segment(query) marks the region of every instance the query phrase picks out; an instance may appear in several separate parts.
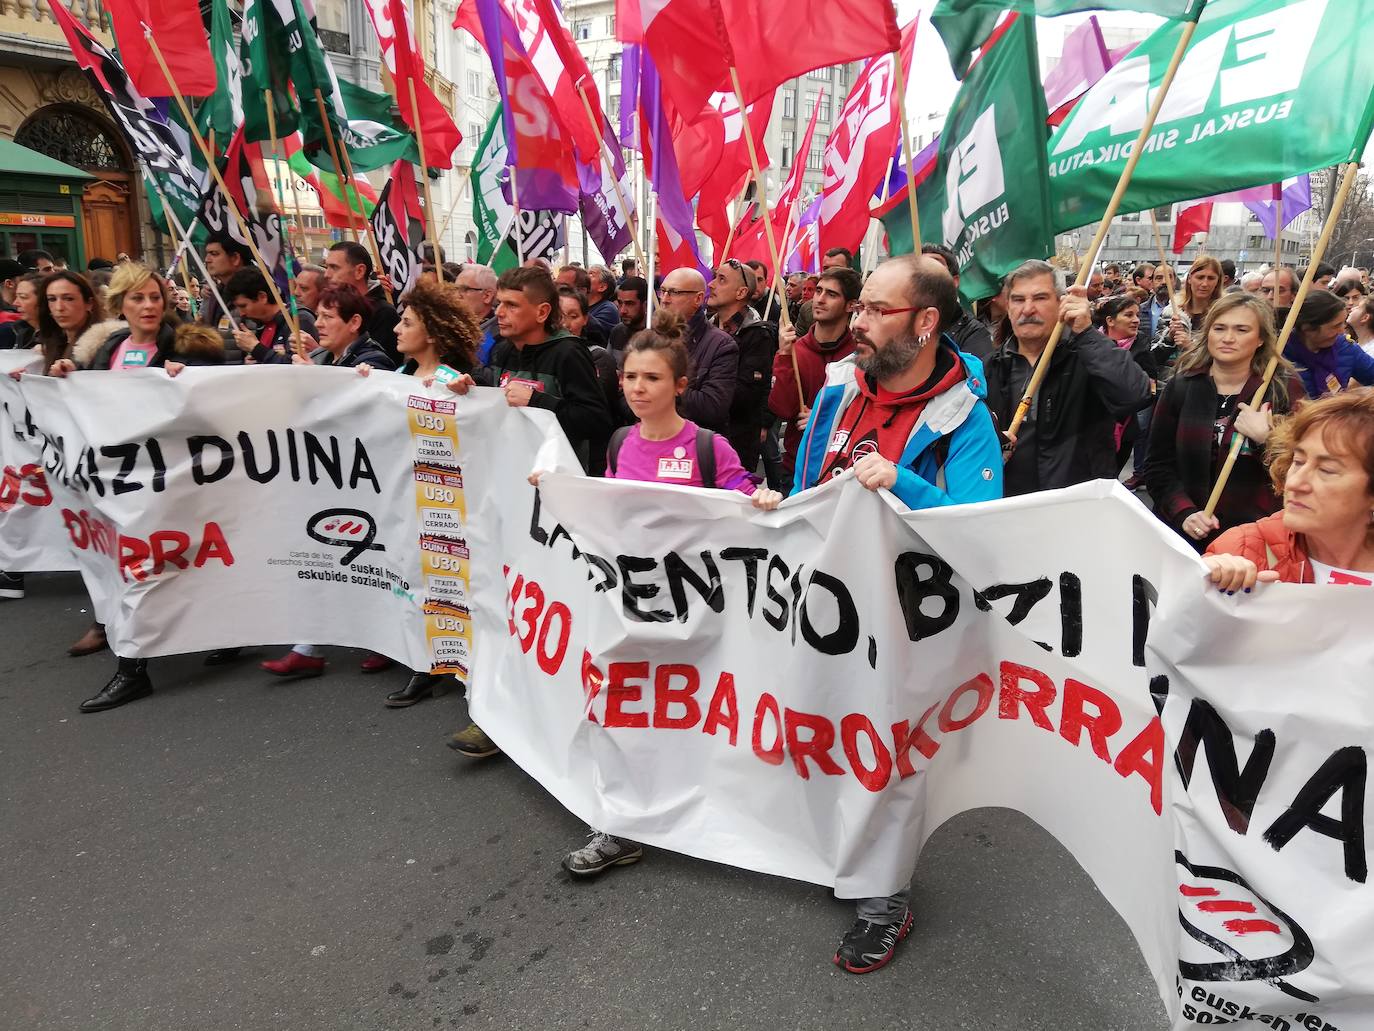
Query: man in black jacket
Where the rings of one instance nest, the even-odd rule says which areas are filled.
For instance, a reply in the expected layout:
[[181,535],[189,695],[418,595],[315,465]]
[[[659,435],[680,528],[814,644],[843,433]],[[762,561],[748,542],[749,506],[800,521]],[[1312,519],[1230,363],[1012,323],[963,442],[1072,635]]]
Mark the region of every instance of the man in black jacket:
[[1089,302],[1082,287],[1062,294],[1056,270],[1047,262],[1032,259],[1007,275],[1008,308],[1014,334],[985,363],[989,407],[1004,434],[1058,320],[1067,323],[1064,335],[1051,358],[1049,370],[1018,433],[1004,472],[1005,497],[1063,487],[1097,478],[1116,478],[1114,429],[1117,422],[1132,416],[1150,397],[1150,380],[1129,355],[1092,327]]
[[746,471],[754,473],[759,465],[764,433],[773,420],[766,404],[770,387],[773,357],[777,346],[776,324],[763,321],[749,303],[757,282],[751,268],[735,259],[727,259],[718,269],[710,285],[706,302],[715,325],[735,339],[739,352],[735,390],[730,409],[726,435]]
[[620,321],[609,333],[608,347],[623,360],[623,352],[630,338],[646,327],[646,316],[648,293],[648,282],[642,278],[631,276],[621,281],[616,290],[616,300]]
[[[954,340],[960,351],[970,354],[985,361],[994,350],[991,334],[986,324],[972,315],[961,303],[960,307],[961,315],[946,331]],[[934,243],[923,244],[922,252],[941,261],[953,277],[956,289],[959,285],[959,267],[956,255],[950,248]]]
[[739,351],[736,341],[726,332],[710,324],[703,309],[707,287],[704,277],[696,269],[683,267],[672,271],[665,277],[660,293],[661,305],[683,317],[687,324],[686,345],[689,356],[688,386],[681,398],[681,413],[700,427],[723,433],[727,427],[737,382]]
[[[280,306],[272,299],[266,280],[255,266],[240,270],[230,277],[223,290],[225,301],[234,306],[240,318],[240,328],[232,334],[237,345],[258,364],[288,363],[293,350],[290,325]],[[300,332],[311,337],[319,337],[312,313],[298,307],[297,318]]]
[[368,301],[372,313],[366,325],[368,336],[391,357],[393,369],[399,362],[395,331],[399,318],[396,308],[386,298],[386,293],[381,284],[372,286],[373,264],[367,248],[354,241],[341,241],[331,246],[325,260],[326,274],[331,284],[352,287]]

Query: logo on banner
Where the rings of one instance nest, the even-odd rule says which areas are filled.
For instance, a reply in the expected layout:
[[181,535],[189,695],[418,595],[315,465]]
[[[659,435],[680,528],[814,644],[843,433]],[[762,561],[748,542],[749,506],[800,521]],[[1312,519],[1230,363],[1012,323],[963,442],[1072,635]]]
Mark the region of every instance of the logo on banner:
[[375,542],[376,526],[372,516],[360,510],[338,508],[315,513],[307,522],[307,534],[313,539],[328,546],[341,547],[345,549],[339,565],[349,565],[367,550],[385,551],[384,545]]
[[1292,998],[1317,1003],[1319,998],[1294,986],[1283,979],[1307,969],[1314,960],[1314,949],[1309,935],[1290,917],[1254,890],[1238,873],[1225,868],[1191,864],[1181,852],[1176,852],[1176,862],[1180,877],[1180,923],[1187,934],[1220,958],[1213,962],[1192,962],[1180,959],[1179,972],[1184,979],[1208,982],[1264,981]]

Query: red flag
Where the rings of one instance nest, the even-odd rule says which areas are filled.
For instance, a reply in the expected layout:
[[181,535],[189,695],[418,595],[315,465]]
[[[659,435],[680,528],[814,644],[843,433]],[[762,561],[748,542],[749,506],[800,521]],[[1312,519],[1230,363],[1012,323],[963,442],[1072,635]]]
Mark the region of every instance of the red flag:
[[1172,251],[1180,255],[1194,236],[1209,233],[1212,218],[1213,202],[1204,202],[1179,210],[1176,218]]
[[105,0],[105,5],[111,16],[115,38],[127,72],[136,89],[145,97],[169,97],[176,92],[161,71],[145,35],[145,26],[151,28],[154,40],[179,90],[184,96],[205,97],[215,92],[217,85],[216,71],[198,4],[193,0],[161,0],[153,12],[150,0]]
[[[770,201],[770,216],[775,244],[778,248],[780,257],[787,253],[787,237],[793,236],[797,228],[795,206],[800,194],[824,92],[822,91],[814,108],[800,147],[794,156],[789,177],[775,201]],[[760,260],[772,268],[772,259],[768,246],[764,220],[757,218],[747,228],[743,221],[737,228],[735,238],[729,255],[742,260]]]
[[[713,241],[713,255],[721,255],[730,230],[728,204],[739,197],[750,169],[747,145],[743,135],[744,122],[733,94],[719,93],[712,97],[709,112],[704,112],[696,125],[684,126],[682,134],[674,125],[674,149],[678,158],[684,195],[690,197],[698,193],[697,224]],[[770,95],[748,106],[749,124],[754,139],[761,169],[768,167],[769,160],[763,146],[763,139],[771,114],[774,96]],[[711,162],[702,168],[703,159]]]
[[891,0],[789,0],[785,3],[767,3],[756,0],[616,0],[617,36],[626,43],[643,43],[657,63],[664,89],[680,112],[699,112],[713,92],[733,90],[730,68],[737,70],[745,104],[752,103],[774,90],[781,83],[821,67],[858,60],[898,49],[900,36]]
[[[425,160],[432,168],[452,168],[452,155],[462,141],[462,136],[450,115],[423,80],[424,63],[416,49],[408,11],[403,0],[365,0],[378,36],[384,62],[394,81],[397,105],[406,124],[423,137]],[[419,111],[419,125],[415,118],[415,106]],[[410,100],[413,85],[415,104]]]
[[[870,59],[857,77],[839,114],[825,151],[825,175],[819,221],[819,234],[826,247],[843,247],[856,252],[870,222],[870,202],[901,142],[893,54]],[[901,54],[909,79],[916,25],[914,21],[903,33]]]

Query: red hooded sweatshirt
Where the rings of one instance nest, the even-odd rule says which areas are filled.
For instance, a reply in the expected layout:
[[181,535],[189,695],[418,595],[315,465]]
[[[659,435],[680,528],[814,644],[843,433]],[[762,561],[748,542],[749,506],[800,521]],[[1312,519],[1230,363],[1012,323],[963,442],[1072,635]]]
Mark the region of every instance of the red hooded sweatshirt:
[[810,407],[824,385],[826,365],[850,356],[855,350],[854,340],[847,325],[842,337],[831,345],[820,345],[815,336],[814,328],[796,340],[794,346],[804,397],[799,399],[797,389],[797,373],[793,373],[792,356],[777,353],[774,358],[771,389],[768,399],[768,408],[785,423],[784,449],[788,463],[794,463],[803,431],[796,423],[802,406]]
[[963,364],[951,350],[940,347],[932,374],[925,383],[906,393],[890,393],[874,382],[867,373],[855,371],[859,394],[840,415],[827,446],[822,479],[836,475],[868,453],[876,453],[895,463],[899,461],[914,427],[929,400],[956,386],[967,377]]

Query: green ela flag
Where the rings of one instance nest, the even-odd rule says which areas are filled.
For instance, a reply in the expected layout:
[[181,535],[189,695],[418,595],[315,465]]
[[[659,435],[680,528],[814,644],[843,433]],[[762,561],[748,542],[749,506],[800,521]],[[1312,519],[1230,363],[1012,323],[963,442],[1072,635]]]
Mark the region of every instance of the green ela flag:
[[[290,89],[291,67],[284,28],[277,17],[274,0],[244,0],[241,35],[240,58],[242,73],[242,105],[245,140],[262,141],[271,138],[264,93],[271,89],[276,132],[279,138],[299,129],[298,113]],[[316,39],[313,26],[307,29],[311,38]],[[299,35],[299,22],[292,20]],[[293,12],[299,8],[292,3]]]
[[[373,92],[346,80],[336,79],[331,121],[339,140],[346,144],[355,172],[391,167],[398,159],[419,165],[418,147],[413,134],[400,118],[389,95]],[[332,161],[316,110],[303,113],[302,130],[308,158],[320,168],[332,171]]]
[[1099,10],[1143,12],[1171,19],[1196,20],[1206,0],[939,0],[930,17],[931,22],[940,34],[949,54],[951,65],[957,77],[962,78],[967,72],[972,53],[990,37],[1003,11],[1011,10],[1026,15],[1051,16]]
[[241,95],[242,91],[242,70],[235,44],[231,18],[226,0],[211,0],[210,48],[217,72],[217,90],[202,102],[196,114],[197,125],[204,136],[212,129],[217,139],[226,145],[244,119]]
[[509,155],[504,130],[502,106],[498,105],[481,139],[472,163],[471,184],[473,221],[477,230],[478,242],[476,259],[478,263],[490,265],[498,274],[517,265],[517,254],[508,239],[515,211],[503,192],[503,184],[508,176]]
[[[1370,136],[1374,105],[1374,0],[1211,0],[1204,12],[1119,209],[1128,212],[1273,183],[1323,167],[1359,159]],[[1183,28],[1176,23],[1162,27],[1090,89],[1049,142],[1050,190],[1055,231],[1066,231],[1100,221],[1145,119],[1149,100],[1162,80]]]
[[[197,218],[201,198],[206,190],[211,188],[212,179],[199,148],[195,143],[177,105],[169,104],[167,115],[167,123],[187,164],[199,179],[199,191],[194,195],[183,195],[172,188],[172,183],[164,180],[162,184],[168,200],[182,229],[190,232],[194,245],[201,247],[208,235],[207,229]],[[157,191],[151,188],[146,191],[150,215],[155,226],[165,234],[171,231]],[[180,243],[182,233],[178,230],[175,235]]]
[[[987,49],[967,74],[947,116],[935,165],[918,190],[922,239],[941,242],[955,251],[960,269],[960,293],[969,300],[996,294],[1003,275],[1029,258],[1044,258],[1054,251],[1046,161],[1046,105],[1040,81],[1034,18],[1018,15],[995,44]],[[907,205],[898,205],[884,219],[893,253],[908,253],[913,249]]]

